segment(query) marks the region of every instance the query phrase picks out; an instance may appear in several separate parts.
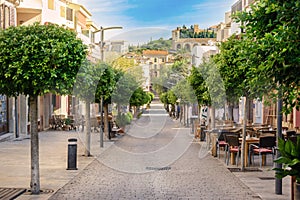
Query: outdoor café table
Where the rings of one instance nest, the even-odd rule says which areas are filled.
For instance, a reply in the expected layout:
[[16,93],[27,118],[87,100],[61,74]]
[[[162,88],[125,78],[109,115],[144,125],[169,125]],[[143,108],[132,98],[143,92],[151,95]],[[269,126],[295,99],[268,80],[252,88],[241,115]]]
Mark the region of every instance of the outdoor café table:
[[239,128],[228,127],[221,129],[216,129],[212,131],[208,131],[211,133],[209,133],[211,137],[212,149],[211,151],[212,155],[212,156],[217,157],[217,149],[216,142],[219,136],[222,132],[229,133],[237,133],[241,131],[243,129]]
[[[246,136],[245,146],[244,155],[244,166],[248,166],[249,165],[248,160],[249,147],[251,143],[252,144],[259,143],[259,138],[255,137],[251,137],[247,138]],[[239,138],[240,142],[242,142],[243,138]]]

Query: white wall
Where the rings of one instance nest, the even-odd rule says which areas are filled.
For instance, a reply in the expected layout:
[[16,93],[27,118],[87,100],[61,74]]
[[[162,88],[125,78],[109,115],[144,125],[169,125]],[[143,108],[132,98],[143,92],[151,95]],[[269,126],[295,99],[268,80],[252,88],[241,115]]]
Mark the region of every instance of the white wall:
[[195,46],[192,50],[192,63],[194,66],[198,66],[202,63],[203,63],[204,54],[209,51],[212,50],[216,51],[218,50],[217,46]]

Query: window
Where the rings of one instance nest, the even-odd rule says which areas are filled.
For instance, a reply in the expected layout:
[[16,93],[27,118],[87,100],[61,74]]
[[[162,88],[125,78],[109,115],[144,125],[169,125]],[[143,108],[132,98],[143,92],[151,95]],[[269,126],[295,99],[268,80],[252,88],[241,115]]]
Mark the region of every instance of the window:
[[73,9],[67,8],[66,9],[66,19],[70,21],[73,21]]
[[64,18],[66,17],[66,8],[62,6],[60,8],[60,16]]
[[89,37],[89,30],[82,30],[82,34],[86,36],[87,37]]
[[48,9],[54,10],[54,0],[48,0]]
[[91,42],[94,43],[95,43],[95,33],[92,33],[91,36]]
[[154,63],[158,62],[157,61],[157,58],[154,58]]
[[10,11],[9,7],[6,6],[5,8],[4,15],[4,28],[8,28],[10,25]]

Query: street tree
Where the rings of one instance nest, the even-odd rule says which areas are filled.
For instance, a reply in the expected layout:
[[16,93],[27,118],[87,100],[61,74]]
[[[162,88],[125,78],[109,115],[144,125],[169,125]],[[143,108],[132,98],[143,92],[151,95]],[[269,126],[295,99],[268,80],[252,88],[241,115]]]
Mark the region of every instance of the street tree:
[[98,82],[102,80],[102,75],[104,74],[105,68],[107,66],[91,63],[90,61],[86,60],[85,60],[81,66],[78,72],[76,79],[76,83],[74,84],[73,95],[74,95],[84,102],[85,102],[85,126],[86,128],[84,129],[85,135],[85,150],[84,155],[86,156],[90,156],[91,130],[90,109],[90,104],[94,102],[95,102],[95,96],[97,89]]
[[43,95],[49,92],[59,94],[70,94],[77,73],[82,61],[86,56],[86,47],[81,40],[77,39],[75,33],[65,28],[54,25],[47,25],[33,24],[35,25],[12,27],[0,31],[0,62],[1,66],[0,75],[0,93],[10,96],[16,96],[21,94],[28,95],[30,103],[31,147],[31,176],[30,187],[33,194],[40,194],[39,152],[39,142],[37,122],[37,104],[39,95]]
[[[250,9],[237,14],[236,20],[244,26],[240,27],[245,31],[246,41],[244,47],[245,51],[239,56],[244,57],[251,55],[250,61],[260,58],[259,62],[256,66],[252,65],[250,74],[252,74],[251,80],[249,86],[251,88],[269,88],[269,92],[265,93],[268,97],[273,97],[274,100],[278,100],[277,135],[277,137],[281,138],[282,114],[291,112],[293,107],[300,108],[300,93],[299,89],[300,79],[300,44],[299,40],[300,32],[299,30],[300,18],[299,14],[294,13],[300,13],[300,0],[291,1],[271,0],[261,0],[252,5]],[[276,193],[280,193],[279,181],[276,181]],[[282,113],[282,103],[283,102],[284,108]],[[277,168],[282,168],[278,164]]]
[[140,84],[136,79],[137,78],[131,75],[131,74],[120,71],[116,74],[116,87],[111,96],[112,102],[117,104],[118,115],[122,114],[121,113],[121,106],[124,105],[129,105],[130,101],[130,98],[134,91],[138,88]]
[[[216,64],[222,77],[226,91],[227,101],[229,105],[233,105],[237,102],[240,97],[244,97],[243,114],[243,135],[242,133],[243,140],[242,145],[241,168],[242,172],[245,168],[244,163],[245,140],[246,136],[246,127],[247,123],[251,121],[251,102],[253,98],[259,97],[259,94],[262,94],[267,88],[262,88],[259,92],[257,85],[252,83],[254,75],[255,69],[259,64],[261,57],[257,53],[257,49],[253,48],[253,45],[249,39],[243,33],[238,36],[234,35],[229,38],[226,42],[221,43],[220,48],[220,53],[214,56],[214,61]],[[232,118],[232,109],[231,110],[230,114]]]
[[241,27],[245,30],[247,38],[250,42],[248,48],[251,47],[251,51],[256,50],[257,54],[261,59],[260,63],[255,69],[256,76],[253,76],[252,84],[258,83],[260,87],[273,86],[268,95],[277,98],[278,91],[285,91],[281,93],[284,104],[284,112],[289,113],[293,107],[300,108],[300,93],[299,89],[300,81],[300,44],[299,40],[300,36],[300,31],[299,27],[300,21],[300,15],[295,13],[300,13],[300,0],[289,1],[273,0],[261,0],[252,5],[250,11],[245,11],[237,15],[237,20],[245,25]]
[[[104,115],[103,119],[104,127],[107,137],[109,133],[108,124],[108,106],[111,102],[111,96],[114,91],[116,87],[116,76],[115,71],[111,66],[110,64],[104,63],[100,63],[97,65],[100,65],[103,72],[102,73],[100,77],[99,81],[97,85],[97,89],[95,94],[96,102],[101,102],[99,103],[103,105],[104,111]],[[101,119],[102,117],[102,112],[101,114]]]
[[224,83],[217,67],[213,60],[209,59],[210,60],[206,60],[198,66],[192,68],[191,74],[189,77],[189,81],[195,92],[195,94],[198,100],[199,105],[205,105],[210,106],[211,115],[210,116],[211,120],[210,124],[211,128],[215,128],[215,108],[223,108],[225,104],[226,97]]
[[138,113],[138,110],[140,106],[147,104],[151,101],[151,96],[140,87],[138,87],[133,93],[131,97],[130,98],[130,107],[133,106],[134,108],[134,112],[135,118]]

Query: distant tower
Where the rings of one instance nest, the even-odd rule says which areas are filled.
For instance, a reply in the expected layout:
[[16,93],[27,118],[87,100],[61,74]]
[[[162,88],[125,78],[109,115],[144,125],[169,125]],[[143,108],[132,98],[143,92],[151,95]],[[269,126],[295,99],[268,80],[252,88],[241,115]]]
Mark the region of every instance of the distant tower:
[[194,24],[194,33],[199,33],[200,32],[199,27],[199,25],[198,24]]

